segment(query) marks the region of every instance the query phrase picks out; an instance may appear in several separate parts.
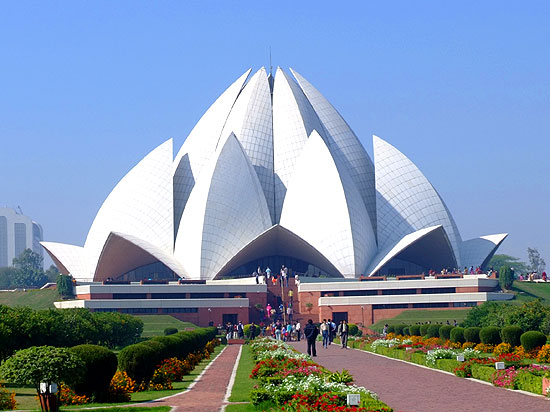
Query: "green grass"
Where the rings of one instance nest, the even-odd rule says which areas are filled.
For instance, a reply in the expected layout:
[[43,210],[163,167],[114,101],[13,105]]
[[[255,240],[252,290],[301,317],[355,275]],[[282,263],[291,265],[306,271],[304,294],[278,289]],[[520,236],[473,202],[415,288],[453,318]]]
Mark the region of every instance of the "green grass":
[[0,292],[0,304],[13,307],[18,306],[27,306],[33,309],[45,309],[54,308],[53,302],[62,300],[56,290],[47,289],[43,290],[36,290],[9,292]]
[[518,303],[523,303],[531,301],[540,298],[544,304],[550,304],[550,283],[546,283],[524,282],[515,281],[512,286],[512,290],[516,295],[514,300]]
[[249,345],[243,345],[241,356],[230,398],[229,399],[230,402],[247,402],[250,400],[249,395],[255,383],[254,380],[250,379],[249,377],[254,366],[255,365]]
[[256,407],[249,403],[245,403],[247,404],[231,404],[227,405],[226,409],[226,412],[257,412],[261,409],[256,409]]
[[369,328],[375,330],[381,330],[386,323],[390,325],[403,324],[412,325],[418,322],[425,322],[430,321],[433,323],[441,322],[445,324],[447,319],[452,325],[455,319],[459,323],[465,319],[469,311],[468,309],[451,309],[447,310],[408,310],[401,313],[395,317],[381,320],[370,326]]
[[141,337],[151,337],[155,336],[164,335],[164,329],[169,327],[173,327],[178,329],[178,331],[183,331],[187,328],[196,328],[197,326],[189,322],[184,322],[177,319],[169,315],[142,315],[136,317],[140,318],[144,323],[144,329]]
[[[168,406],[159,406],[157,407],[120,407],[104,408],[100,410],[103,412],[169,412],[172,408]],[[81,409],[71,409],[71,411],[89,411],[86,409]],[[61,410],[65,410],[65,408],[61,408]]]
[[[132,394],[131,402],[125,403],[92,403],[83,405],[65,406],[61,409],[73,411],[80,410],[84,408],[114,406],[119,407],[125,405],[136,403],[149,401],[183,392],[198,376],[204,369],[222,350],[223,346],[221,345],[216,347],[210,359],[201,361],[197,366],[190,374],[185,376],[183,382],[173,382],[174,389],[170,390],[137,392]],[[11,387],[7,385],[7,390],[11,392],[16,392],[17,409],[36,410],[40,408],[39,402],[36,398],[36,391],[34,388],[18,387]],[[125,410],[129,410],[131,408],[120,408]],[[108,408],[116,412],[115,408]]]

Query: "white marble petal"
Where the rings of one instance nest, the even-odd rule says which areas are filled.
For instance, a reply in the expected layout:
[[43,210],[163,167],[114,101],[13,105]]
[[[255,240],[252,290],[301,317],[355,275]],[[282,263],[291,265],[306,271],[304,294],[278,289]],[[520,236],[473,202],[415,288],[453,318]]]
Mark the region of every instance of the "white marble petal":
[[320,119],[326,132],[326,137],[330,140],[328,146],[338,163],[345,166],[357,187],[368,210],[372,225],[376,233],[376,205],[375,184],[374,165],[368,154],[355,134],[344,119],[326,98],[310,83],[302,76],[294,70],[290,69],[292,73]]
[[271,219],[262,188],[254,169],[236,137],[232,134],[206,167],[190,196],[182,217],[174,251],[176,259],[182,263],[192,278],[203,279],[212,279],[226,262],[248,243],[271,226]]
[[460,248],[461,239],[455,222],[445,204],[435,189],[414,163],[394,147],[377,136],[373,136],[376,177],[378,236],[379,248],[382,250],[395,243],[405,236],[418,230],[438,225],[442,225],[451,243],[457,262],[460,266]]
[[353,277],[362,274],[367,264],[376,252],[376,242],[367,210],[357,189],[346,170],[339,170],[326,144],[317,132],[313,131],[297,162],[293,176],[288,188],[281,217],[281,225],[309,243],[330,260],[344,277]]
[[107,238],[111,232],[119,232],[145,239],[166,253],[173,253],[173,229],[172,145],[171,138],[151,152],[123,177],[104,202],[96,216],[89,232],[84,246],[89,257],[89,261],[93,272]]
[[198,177],[203,167],[214,154],[215,150],[222,135],[222,131],[233,106],[251,70],[250,68],[242,75],[211,105],[192,130],[181,147],[173,163],[174,218],[176,232],[186,203]]
[[62,274],[71,275],[78,281],[93,281],[93,270],[90,265],[86,251],[83,247],[67,244],[52,242],[40,242],[41,244],[48,253]]
[[488,235],[464,241],[460,244],[461,262],[462,266],[469,267],[473,266],[474,268],[478,267],[485,266],[508,235],[506,232],[502,234]]

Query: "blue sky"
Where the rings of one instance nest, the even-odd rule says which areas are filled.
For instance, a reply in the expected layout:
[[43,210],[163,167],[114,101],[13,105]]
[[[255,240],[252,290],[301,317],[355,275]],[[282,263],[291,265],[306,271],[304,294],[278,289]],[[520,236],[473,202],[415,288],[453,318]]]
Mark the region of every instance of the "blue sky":
[[285,2],[97,1],[31,2],[7,1],[0,4],[0,205],[21,206],[24,212],[43,225],[47,240],[81,244],[101,203],[121,177],[148,152],[169,137],[173,137],[176,151],[203,112],[232,81],[248,69],[269,65],[269,46],[274,66],[293,67],[317,87],[338,108],[372,156],[372,133],[384,138],[412,159],[439,191],[452,212],[465,239],[485,234],[511,232],[500,250],[525,259],[527,246],[538,247],[543,257],[550,259],[549,186],[550,124],[550,3],[545,1],[377,2]]

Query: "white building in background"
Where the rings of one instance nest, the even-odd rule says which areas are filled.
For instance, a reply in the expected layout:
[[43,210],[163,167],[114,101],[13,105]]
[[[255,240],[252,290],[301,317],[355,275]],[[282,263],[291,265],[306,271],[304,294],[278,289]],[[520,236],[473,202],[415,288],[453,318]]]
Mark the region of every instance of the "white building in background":
[[414,163],[387,142],[374,136],[374,163],[352,130],[332,105],[302,76],[291,70],[293,77],[279,68],[274,77],[263,68],[250,77],[250,69],[233,83],[212,105],[195,126],[174,158],[171,140],[164,142],[145,157],[119,182],[104,202],[93,222],[83,247],[49,242],[42,243],[61,271],[83,281],[162,279],[185,278],[207,280],[239,275],[249,275],[259,266],[276,271],[284,264],[296,272],[354,278],[363,275],[403,275],[425,271],[485,265],[508,234],[492,235],[463,241],[451,213],[435,189]]
[[43,239],[43,230],[40,224],[36,223],[32,219],[13,209],[4,207],[0,209],[0,267],[12,266],[13,259],[21,254],[26,249],[30,249],[43,256],[43,249],[40,243]]

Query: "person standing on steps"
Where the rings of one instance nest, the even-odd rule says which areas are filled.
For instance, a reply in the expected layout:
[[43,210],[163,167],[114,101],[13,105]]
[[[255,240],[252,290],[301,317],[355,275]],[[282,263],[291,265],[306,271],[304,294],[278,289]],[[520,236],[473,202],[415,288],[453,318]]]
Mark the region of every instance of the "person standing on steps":
[[312,319],[309,319],[307,324],[304,330],[304,335],[307,341],[307,353],[311,356],[316,357],[316,349],[315,345],[316,339],[319,333],[319,329],[314,325]]
[[343,319],[338,327],[338,334],[341,340],[342,346],[342,348],[347,348],[348,328],[347,321]]

